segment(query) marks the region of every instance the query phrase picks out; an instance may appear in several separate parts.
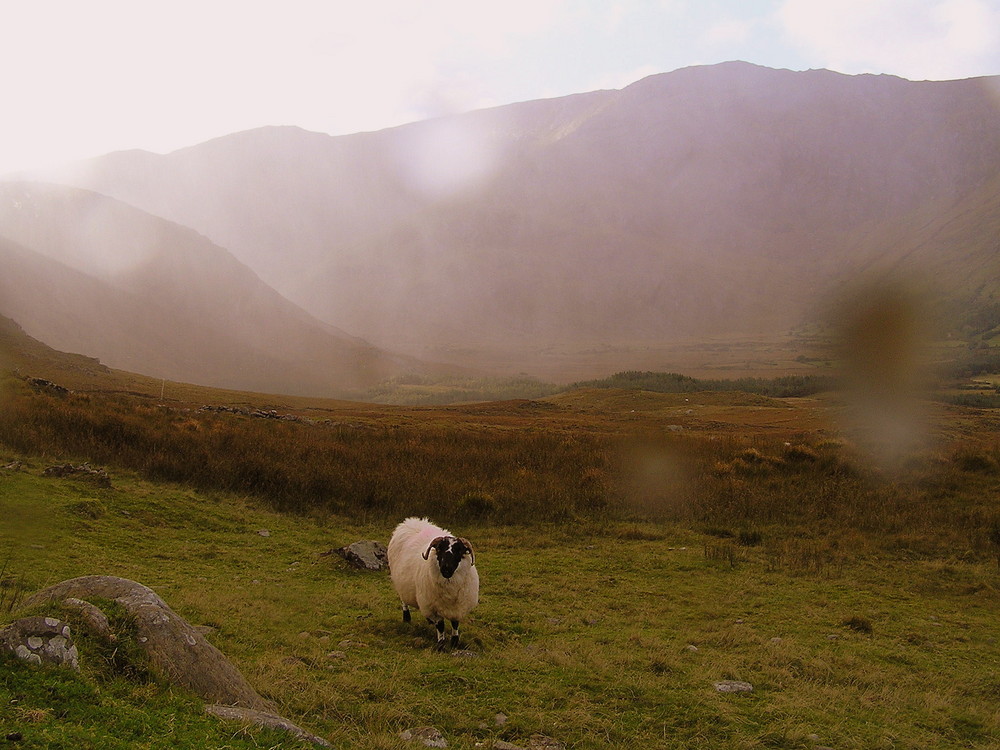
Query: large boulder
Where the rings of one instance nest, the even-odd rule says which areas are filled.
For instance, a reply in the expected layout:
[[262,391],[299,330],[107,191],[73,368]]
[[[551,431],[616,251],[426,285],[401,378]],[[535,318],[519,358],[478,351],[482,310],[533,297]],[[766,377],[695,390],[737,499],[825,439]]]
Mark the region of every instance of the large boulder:
[[118,602],[135,620],[138,641],[148,656],[151,670],[160,677],[185,687],[210,703],[245,707],[272,714],[274,706],[255,691],[231,662],[193,627],[171,609],[152,589],[130,580],[109,576],[92,575],[71,579],[47,588],[29,597],[24,603],[25,607],[43,606],[50,603],[60,603],[69,598],[85,600],[94,597]]

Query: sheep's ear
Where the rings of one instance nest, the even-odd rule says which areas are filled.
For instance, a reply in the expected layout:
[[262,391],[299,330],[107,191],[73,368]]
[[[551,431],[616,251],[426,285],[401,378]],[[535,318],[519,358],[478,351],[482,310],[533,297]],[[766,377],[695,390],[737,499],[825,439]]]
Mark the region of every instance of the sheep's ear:
[[436,546],[445,537],[440,536],[431,541],[431,542],[425,551],[422,555],[423,559],[426,560],[428,559],[430,550]]
[[474,567],[475,565],[475,557],[474,550],[470,542],[465,538],[458,539],[467,547],[471,556],[471,566]]

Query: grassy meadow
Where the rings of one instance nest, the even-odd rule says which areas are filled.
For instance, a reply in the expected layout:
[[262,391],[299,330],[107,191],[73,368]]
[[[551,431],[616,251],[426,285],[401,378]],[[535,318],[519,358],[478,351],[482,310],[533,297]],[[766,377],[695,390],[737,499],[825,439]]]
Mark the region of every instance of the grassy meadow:
[[[0,422],[0,616],[12,619],[23,594],[74,576],[99,572],[146,583],[192,624],[211,626],[209,637],[284,716],[342,748],[405,748],[400,731],[429,724],[442,731],[450,748],[492,747],[496,739],[527,747],[533,734],[552,736],[570,748],[901,748],[996,747],[1000,742],[1000,417],[993,410],[937,401],[924,404],[922,438],[904,455],[881,461],[847,419],[843,400],[828,392],[780,397],[740,391],[670,393],[589,387],[529,400],[419,407],[326,402],[191,389],[169,395],[96,391],[59,392],[9,377]],[[83,638],[81,676],[4,661],[0,670],[0,737],[18,734],[17,747],[298,747],[301,743],[275,732],[226,724],[203,714],[198,700],[152,676]],[[481,604],[462,628],[466,649],[437,654],[431,627],[403,623],[386,574],[357,572],[328,550],[362,539],[387,540],[395,523],[409,514],[425,514],[474,542],[482,583]],[[86,462],[108,470],[111,488],[81,478],[42,476],[48,465]],[[727,694],[714,688],[723,679],[749,682],[753,692]],[[129,623],[119,617],[122,651],[129,652]]]

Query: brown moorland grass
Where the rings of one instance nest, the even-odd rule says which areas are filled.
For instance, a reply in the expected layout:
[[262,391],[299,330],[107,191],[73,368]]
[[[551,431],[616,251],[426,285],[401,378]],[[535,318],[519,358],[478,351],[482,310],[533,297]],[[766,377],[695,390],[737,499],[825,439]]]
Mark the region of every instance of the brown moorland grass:
[[149,479],[257,497],[277,510],[304,515],[334,513],[372,521],[412,513],[434,515],[444,522],[475,521],[524,524],[585,519],[628,518],[678,521],[704,528],[724,529],[733,536],[779,528],[812,538],[852,540],[923,551],[960,548],[978,556],[995,555],[992,530],[998,523],[1000,451],[992,412],[938,404],[922,449],[889,469],[871,461],[838,431],[839,402],[834,398],[772,399],[738,393],[670,394],[609,390],[571,392],[545,399],[430,408],[296,402],[267,409],[159,401],[150,397],[92,392],[60,393],[10,380],[0,428],[0,443],[18,452],[130,469]]

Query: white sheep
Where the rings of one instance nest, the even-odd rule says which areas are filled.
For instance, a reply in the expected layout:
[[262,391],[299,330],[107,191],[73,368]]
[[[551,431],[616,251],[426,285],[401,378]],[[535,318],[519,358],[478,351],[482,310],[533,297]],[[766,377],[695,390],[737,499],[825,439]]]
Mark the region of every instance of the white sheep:
[[425,518],[409,517],[397,526],[389,542],[387,550],[391,581],[402,603],[403,621],[410,622],[410,606],[416,606],[429,622],[435,625],[438,637],[437,648],[442,649],[445,643],[445,619],[450,620],[452,626],[451,647],[459,646],[459,624],[478,603],[479,581],[473,548],[466,539],[453,536],[450,532],[435,525]]

